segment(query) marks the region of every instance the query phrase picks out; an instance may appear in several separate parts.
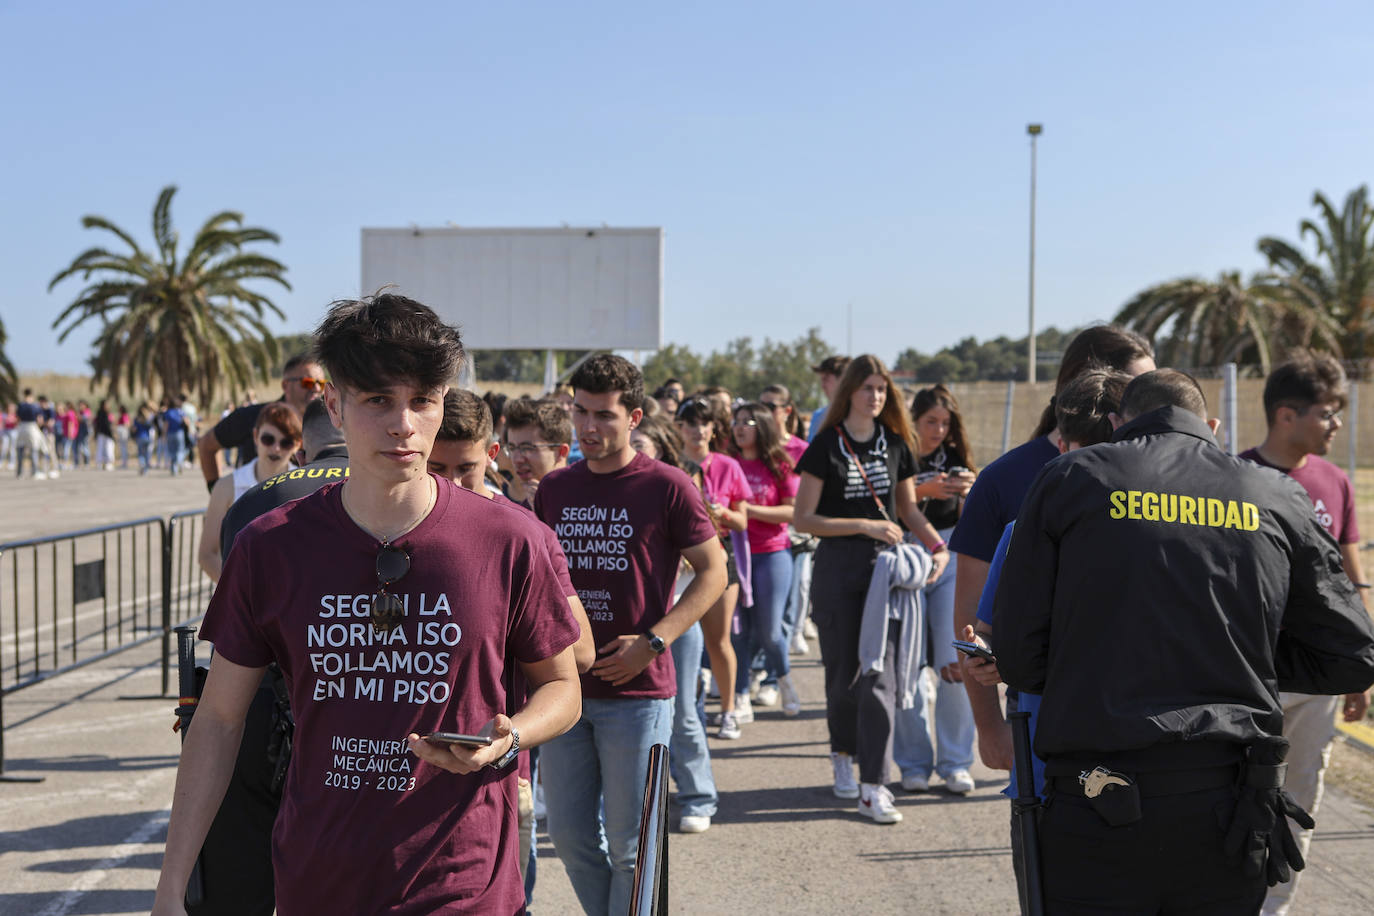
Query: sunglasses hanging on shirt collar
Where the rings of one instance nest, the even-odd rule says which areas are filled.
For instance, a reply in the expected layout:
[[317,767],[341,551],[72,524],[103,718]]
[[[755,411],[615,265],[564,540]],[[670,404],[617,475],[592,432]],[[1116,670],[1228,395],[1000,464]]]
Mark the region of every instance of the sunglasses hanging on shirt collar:
[[379,634],[389,632],[400,624],[404,613],[404,602],[388,590],[409,572],[411,564],[410,556],[402,548],[383,542],[376,558],[376,572],[378,583],[378,592],[371,608],[370,617],[375,632]]

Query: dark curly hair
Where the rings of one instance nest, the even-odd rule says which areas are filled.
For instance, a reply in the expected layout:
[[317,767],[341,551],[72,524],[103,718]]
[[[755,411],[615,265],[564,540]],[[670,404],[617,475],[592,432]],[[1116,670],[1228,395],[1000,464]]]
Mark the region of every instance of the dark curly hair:
[[643,376],[638,368],[631,362],[614,354],[604,353],[590,358],[579,367],[570,380],[573,389],[586,391],[593,394],[603,394],[614,391],[619,392],[619,402],[630,412],[643,408],[644,394]]

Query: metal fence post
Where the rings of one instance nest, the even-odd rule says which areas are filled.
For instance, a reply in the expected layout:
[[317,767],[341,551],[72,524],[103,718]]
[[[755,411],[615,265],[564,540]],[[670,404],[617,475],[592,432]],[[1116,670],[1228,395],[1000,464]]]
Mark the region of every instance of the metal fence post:
[[162,583],[161,690],[162,695],[167,695],[169,688],[172,627],[171,609],[172,573],[171,567],[172,549],[170,530],[175,523],[175,518],[169,521],[159,519],[162,540],[161,549],[162,562],[161,577]]
[[1223,365],[1223,398],[1225,425],[1225,450],[1232,455],[1237,454],[1238,428],[1237,401],[1237,364],[1230,362]]
[[1352,482],[1355,480],[1358,462],[1359,434],[1359,381],[1351,381],[1349,388],[1349,401],[1346,412],[1347,420],[1346,424],[1348,441],[1348,474]]
[[1015,379],[1008,379],[1005,399],[1004,420],[1001,449],[1001,453],[1005,454],[1010,448],[1012,421],[1015,387]]

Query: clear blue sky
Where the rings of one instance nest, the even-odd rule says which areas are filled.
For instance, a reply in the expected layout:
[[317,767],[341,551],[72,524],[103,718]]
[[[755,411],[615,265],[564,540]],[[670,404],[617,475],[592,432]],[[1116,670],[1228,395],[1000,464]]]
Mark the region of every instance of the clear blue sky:
[[845,303],[854,303],[853,348],[890,358],[907,345],[929,352],[964,337],[1025,334],[1029,149],[1025,123],[1040,120],[1037,325],[1064,327],[1108,317],[1139,288],[1179,276],[1263,266],[1253,244],[1264,233],[1295,237],[1316,188],[1337,199],[1371,177],[1374,5],[1349,3],[882,3],[551,3],[0,3],[2,155],[0,254],[10,355],[21,370],[81,371],[91,336],[80,332],[60,347],[48,325],[80,287],[75,279],[47,294],[47,281],[79,251],[108,239],[79,227],[82,214],[101,213],[150,242],[150,207],[163,184],[179,184],[173,217],[186,239],[208,214],[228,207],[277,232],[294,291],[277,296],[288,332],[308,330],[331,299],[358,293],[360,227],[396,225],[536,226],[569,223],[665,227],[665,340],[708,351],[739,335],[791,339],[813,324],[838,348],[845,347]]

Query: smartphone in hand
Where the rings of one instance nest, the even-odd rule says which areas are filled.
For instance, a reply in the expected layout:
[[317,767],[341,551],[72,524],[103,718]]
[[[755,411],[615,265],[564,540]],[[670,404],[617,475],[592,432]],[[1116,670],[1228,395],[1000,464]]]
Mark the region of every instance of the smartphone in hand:
[[966,655],[983,659],[987,661],[995,663],[996,659],[995,654],[988,649],[974,642],[970,642],[961,640],[953,640],[952,646]]
[[492,738],[488,736],[469,735],[446,732],[435,732],[424,736],[424,740],[433,745],[440,746],[458,745],[474,749],[490,746],[493,742]]

